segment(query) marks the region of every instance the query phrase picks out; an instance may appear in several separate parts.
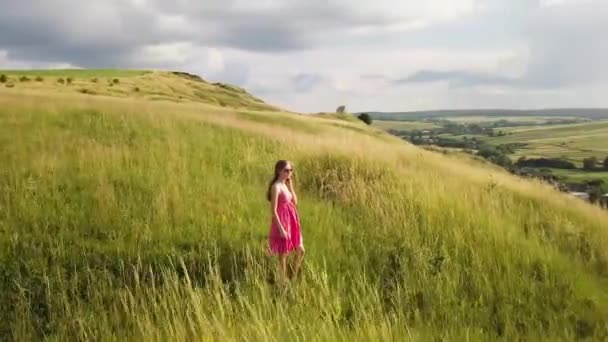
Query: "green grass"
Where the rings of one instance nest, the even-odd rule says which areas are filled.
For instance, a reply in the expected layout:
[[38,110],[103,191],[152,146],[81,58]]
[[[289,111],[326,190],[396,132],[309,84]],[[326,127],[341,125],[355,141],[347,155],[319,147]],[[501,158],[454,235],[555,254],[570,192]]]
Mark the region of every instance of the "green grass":
[[[522,181],[496,169],[487,169],[408,146],[402,142],[335,126],[339,120],[295,118],[285,120],[279,113],[244,113],[192,103],[171,103],[60,94],[39,95],[0,93],[0,250],[0,338],[22,340],[250,340],[487,340],[608,338],[608,214],[537,183]],[[272,281],[276,262],[264,253],[270,213],[264,194],[275,159],[293,159],[307,254],[303,278],[280,286]]]
[[[257,112],[243,111],[238,111],[239,118],[250,121],[259,123],[268,124],[278,128],[281,127],[314,134],[324,127],[309,120],[303,120],[292,114],[281,114]],[[276,134],[282,134],[279,130]]]
[[37,69],[29,70],[4,70],[0,69],[0,74],[4,74],[8,76],[26,76],[59,77],[91,78],[96,77],[127,77],[140,76],[148,73],[151,71],[139,70],[115,69],[53,69],[35,70]]

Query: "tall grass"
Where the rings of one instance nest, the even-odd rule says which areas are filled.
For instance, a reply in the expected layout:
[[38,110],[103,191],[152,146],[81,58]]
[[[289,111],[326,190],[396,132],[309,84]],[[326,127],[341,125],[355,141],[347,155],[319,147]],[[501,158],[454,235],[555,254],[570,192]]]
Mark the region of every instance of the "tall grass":
[[[451,340],[608,338],[608,251],[607,214],[555,192],[540,184],[521,181],[493,168],[423,151],[372,131],[361,133],[361,124],[295,116],[284,120],[280,113],[240,112],[193,104],[174,104],[78,96],[0,94],[0,267],[0,336],[17,340],[46,339],[159,340],[404,340],[446,339]],[[303,277],[285,285],[274,278],[275,260],[265,252],[269,216],[264,191],[275,159],[293,159],[301,201],[300,208],[307,254]]]

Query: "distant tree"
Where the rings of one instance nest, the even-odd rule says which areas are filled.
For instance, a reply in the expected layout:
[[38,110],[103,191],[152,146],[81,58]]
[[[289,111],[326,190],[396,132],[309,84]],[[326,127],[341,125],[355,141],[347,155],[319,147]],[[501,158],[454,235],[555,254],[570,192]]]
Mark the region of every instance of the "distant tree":
[[19,78],[19,81],[22,82],[29,82],[30,80],[27,76],[23,76]]
[[608,156],[604,159],[603,164],[604,169],[608,171]]
[[59,78],[57,81],[57,83],[62,84],[66,83],[65,82],[65,81],[63,78]]
[[66,80],[66,83],[69,85],[71,85],[73,81],[74,80],[70,77],[69,76]]
[[595,157],[588,157],[590,158],[585,158],[583,161],[583,169],[588,170],[594,170],[598,161],[599,160]]
[[491,146],[484,146],[479,150],[478,154],[483,157],[487,159],[493,156],[496,156],[500,154],[496,149],[495,147]]
[[588,185],[592,187],[600,187],[606,182],[602,179],[594,179],[584,182]]
[[0,83],[6,83],[8,79],[6,75],[2,74],[1,76],[0,74]]
[[37,82],[43,82],[44,79],[42,78],[44,77],[38,76],[35,78],[36,83]]
[[373,121],[371,117],[368,113],[363,113],[358,116],[358,117],[361,121],[365,122],[367,125],[371,125]]
[[119,84],[120,81],[118,80],[120,79],[114,78],[112,81],[113,84]]
[[604,184],[603,180],[596,180],[587,183],[590,187],[589,196],[590,194],[589,201],[593,203],[597,203],[600,199],[603,193],[602,188],[603,182]]
[[97,83],[98,82],[98,78],[92,78],[91,81],[93,83]]
[[576,169],[576,167],[573,163],[566,160],[559,159],[545,158],[535,158],[527,159],[524,157],[518,159],[516,163],[517,167],[543,167],[547,168],[568,169]]
[[346,109],[344,105],[339,106],[336,110],[336,113],[345,113]]
[[475,134],[481,134],[485,131],[484,130],[479,124],[472,124],[468,126],[468,130],[472,133]]

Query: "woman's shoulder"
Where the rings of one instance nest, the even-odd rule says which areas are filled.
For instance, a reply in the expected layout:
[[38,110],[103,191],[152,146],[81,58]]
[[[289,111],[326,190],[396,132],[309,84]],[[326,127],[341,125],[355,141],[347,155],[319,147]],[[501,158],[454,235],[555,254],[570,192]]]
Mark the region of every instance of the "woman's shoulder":
[[280,182],[276,182],[272,184],[272,191],[280,193],[281,191],[282,193],[282,183]]

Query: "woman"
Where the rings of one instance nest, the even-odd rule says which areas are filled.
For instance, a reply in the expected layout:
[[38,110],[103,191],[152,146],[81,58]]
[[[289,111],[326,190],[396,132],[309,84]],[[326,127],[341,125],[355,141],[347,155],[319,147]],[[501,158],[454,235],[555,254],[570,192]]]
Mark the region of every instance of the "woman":
[[272,218],[269,236],[269,245],[271,253],[279,256],[282,278],[287,279],[287,255],[297,250],[294,272],[294,276],[297,276],[304,256],[304,249],[300,223],[296,207],[297,203],[297,197],[295,193],[292,179],[293,173],[293,167],[291,162],[285,160],[281,160],[276,163],[275,168],[274,177],[269,185],[267,193],[267,198],[271,203],[271,214]]

